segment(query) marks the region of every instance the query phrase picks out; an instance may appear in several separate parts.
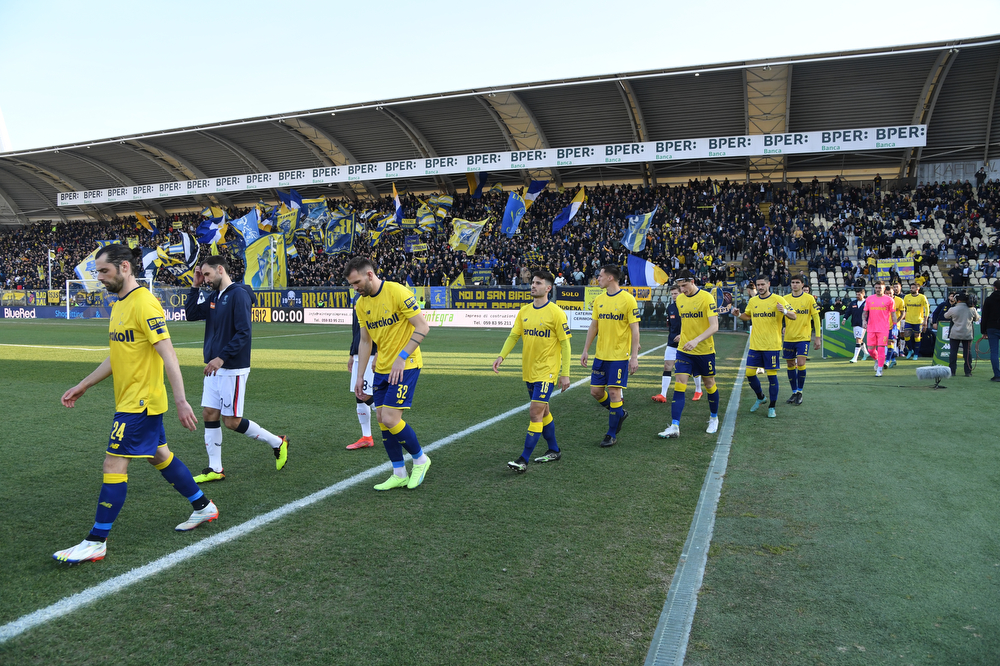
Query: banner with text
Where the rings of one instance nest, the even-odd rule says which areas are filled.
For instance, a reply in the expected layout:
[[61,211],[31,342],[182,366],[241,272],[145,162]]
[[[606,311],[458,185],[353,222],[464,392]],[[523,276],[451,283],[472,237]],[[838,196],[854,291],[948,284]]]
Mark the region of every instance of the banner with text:
[[683,161],[735,157],[753,157],[777,155],[862,151],[926,146],[926,124],[881,127],[775,134],[724,136],[617,144],[610,144],[397,160],[340,166],[308,167],[265,173],[235,175],[160,183],[58,193],[57,202],[60,207],[279,188],[468,173],[665,161]]

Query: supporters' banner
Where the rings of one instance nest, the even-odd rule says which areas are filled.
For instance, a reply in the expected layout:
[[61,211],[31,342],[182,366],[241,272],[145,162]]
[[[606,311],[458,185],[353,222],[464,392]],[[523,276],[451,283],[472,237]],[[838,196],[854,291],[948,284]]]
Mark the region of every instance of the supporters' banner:
[[554,286],[556,304],[565,310],[582,310],[586,308],[586,293],[587,287],[583,286]]
[[529,289],[493,287],[495,288],[460,288],[451,290],[452,306],[457,309],[518,309],[533,300]]
[[468,269],[471,275],[470,279],[474,282],[484,282],[489,280],[492,274],[494,268],[498,262],[494,257],[481,259],[471,264]]
[[429,302],[431,308],[448,308],[448,287],[429,287]]
[[283,234],[275,233],[262,237],[246,248],[244,259],[246,269],[243,282],[250,285],[254,290],[271,287],[282,289],[287,286],[286,254],[285,243]]
[[47,291],[47,300],[48,304],[53,305],[59,305],[62,300],[62,291],[54,289]]
[[877,260],[877,279],[883,280],[888,282],[894,269],[901,281],[905,284],[914,279],[914,264],[912,259],[893,258]]
[[404,238],[404,252],[409,253],[413,253],[413,247],[417,244],[419,240],[419,236],[413,235],[409,235]]
[[594,300],[599,295],[605,292],[605,290],[599,287],[586,286],[585,291],[585,310],[592,310]]
[[505,234],[508,238],[512,238],[517,232],[519,224],[526,211],[525,201],[521,196],[514,192],[510,192],[503,216],[501,227],[501,232]]
[[626,233],[621,242],[630,252],[641,252],[646,247],[646,237],[653,218],[658,209],[658,205],[650,213],[628,216],[628,227]]
[[456,218],[452,219],[452,234],[449,240],[449,245],[453,250],[463,252],[469,255],[474,255],[476,247],[481,233],[489,218],[477,222]]
[[323,239],[324,251],[329,254],[351,253],[353,246],[353,241],[355,234],[355,216],[353,214],[329,220],[323,232]]
[[854,129],[842,129],[795,133],[725,136],[633,143],[597,145],[412,159],[404,158],[379,162],[329,167],[305,167],[267,173],[232,175],[184,181],[57,193],[58,206],[73,206],[284,187],[353,182],[480,172],[486,166],[492,171],[513,171],[582,166],[703,159],[722,157],[749,157],[815,153],[852,152],[926,146],[927,125],[903,125]]
[[412,254],[419,254],[424,253],[428,251],[428,243],[417,243],[412,245]]

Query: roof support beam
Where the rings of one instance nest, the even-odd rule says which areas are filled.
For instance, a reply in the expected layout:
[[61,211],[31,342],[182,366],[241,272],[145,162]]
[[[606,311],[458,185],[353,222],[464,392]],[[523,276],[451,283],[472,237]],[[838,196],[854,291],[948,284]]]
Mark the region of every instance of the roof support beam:
[[[641,109],[633,88],[627,79],[620,79],[619,84],[619,91],[628,113],[634,142],[649,142],[648,134]],[[650,162],[642,162],[641,166],[644,185],[648,187],[651,183],[656,187],[656,178]]]
[[[416,148],[418,152],[426,158],[439,157],[438,153],[420,131],[402,115],[398,109],[394,110],[386,107],[376,107],[380,111],[392,120],[407,136]],[[435,180],[445,192],[452,194],[456,192],[454,185],[449,178],[441,176],[434,176]]]
[[[290,129],[294,135],[305,138],[305,145],[315,152],[318,148],[323,160],[331,162],[332,166],[341,166],[361,163],[343,144],[330,134],[302,118],[286,119],[279,124],[284,129]],[[380,194],[372,181],[363,181],[359,183],[355,182],[340,185],[343,190],[350,190],[352,198],[356,199],[358,195],[365,194],[377,199]]]
[[16,219],[23,224],[27,224],[28,220],[22,211],[18,206],[13,197],[0,187],[0,202],[3,202],[13,213]]
[[[482,105],[484,109],[497,125],[508,146],[509,150],[513,152],[518,150],[517,145],[511,133],[510,129],[500,116],[496,109],[482,95],[473,97]],[[528,171],[523,169],[519,171],[523,183],[526,188],[530,185],[530,177]]]
[[48,196],[32,185],[28,182],[18,176],[7,171],[4,171],[5,175],[15,180],[31,191],[53,211],[64,222],[68,222],[67,218],[60,208],[50,200]]
[[998,87],[1000,83],[1000,57],[998,60],[987,117],[983,159],[984,163],[988,161],[991,132],[997,93]]
[[[50,168],[31,162],[19,157],[17,162],[12,163],[14,167],[33,175],[44,180],[60,192],[71,191],[81,191],[89,189],[74,179]],[[81,210],[96,220],[101,221],[114,217],[114,213],[109,207],[100,205],[79,206]]]
[[[744,68],[746,119],[747,134],[754,135],[785,133],[788,126],[788,114],[792,65],[768,65]],[[761,156],[748,158],[748,179],[752,181],[779,179],[785,181],[785,156]]]
[[[528,150],[549,149],[550,146],[534,115],[520,97],[513,92],[497,92],[487,94],[484,99],[494,110],[507,128],[507,132],[516,146],[513,150]],[[556,168],[540,170],[528,170],[529,177],[553,181],[558,187],[562,186],[561,176]]]
[[[178,181],[205,179],[208,177],[187,160],[172,152],[148,142],[135,139],[125,141],[126,145],[151,159]],[[222,195],[207,195],[207,199],[211,202],[233,208],[232,202],[226,197]],[[195,200],[201,202],[202,195],[196,195]]]
[[[66,151],[65,154],[70,156],[98,169],[124,186],[137,186],[138,184],[131,178],[110,166],[96,159],[78,153],[73,151]],[[148,200],[147,203],[150,209],[158,216],[166,219],[167,213],[159,203],[154,200]]]
[[[929,72],[919,98],[910,124],[914,125],[919,124],[929,125],[939,95],[951,67],[958,55],[958,49],[951,48],[940,52]],[[901,163],[898,178],[911,177],[915,174],[923,149],[906,148]]]
[[258,173],[266,173],[272,171],[258,159],[243,148],[231,141],[209,131],[205,130],[198,133],[203,136],[219,144],[231,152],[250,169]]

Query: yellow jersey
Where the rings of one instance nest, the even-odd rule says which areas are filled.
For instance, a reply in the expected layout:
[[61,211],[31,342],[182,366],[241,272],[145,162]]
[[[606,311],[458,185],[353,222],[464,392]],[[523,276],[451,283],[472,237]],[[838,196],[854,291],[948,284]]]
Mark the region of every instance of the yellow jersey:
[[894,313],[894,318],[893,320],[895,325],[896,319],[898,317],[901,321],[904,311],[904,299],[894,294],[892,296],[894,303],[895,310]]
[[766,298],[762,298],[758,295],[751,298],[747,304],[745,312],[751,316],[751,322],[750,349],[758,351],[780,351],[782,347],[781,331],[785,316],[776,309],[779,303],[784,307],[788,307],[788,303],[781,297],[771,292]]
[[[812,335],[819,336],[821,331],[819,315],[820,309],[814,297],[804,291],[799,297],[789,294],[784,297],[785,302],[794,310],[797,316],[795,320],[785,318],[785,327],[784,340],[788,342],[795,342],[810,341]],[[815,326],[815,334],[811,331]]]
[[[709,318],[718,316],[717,311],[716,298],[703,289],[699,289],[693,296],[687,296],[682,292],[677,298],[676,303],[681,321],[681,332],[678,350],[682,351],[686,343],[694,339],[706,331],[709,327]],[[714,340],[713,336],[709,336],[706,340],[702,340],[691,352],[683,352],[691,355],[706,355],[715,353]]]
[[592,319],[598,322],[596,358],[607,361],[630,360],[632,344],[632,333],[631,324],[640,321],[637,302],[632,294],[624,290],[620,290],[613,295],[602,293],[594,298],[592,309]]
[[523,336],[522,347],[522,379],[527,382],[537,382],[542,381],[554,383],[558,379],[562,362],[561,341],[572,338],[565,312],[551,301],[538,308],[531,302],[520,309],[510,335],[513,339]]
[[930,314],[930,310],[929,303],[925,295],[919,293],[917,294],[907,294],[903,299],[905,310],[905,323],[910,324],[922,324]]
[[126,413],[141,413],[145,410],[149,416],[167,412],[168,404],[164,381],[164,368],[162,359],[153,346],[157,342],[170,338],[166,325],[164,311],[157,299],[144,287],[138,287],[112,305],[109,327],[110,360],[114,383],[116,411]]
[[[378,348],[378,353],[374,372],[382,374],[390,374],[393,363],[412,336],[415,327],[408,320],[421,311],[411,291],[399,283],[383,280],[378,292],[373,296],[363,296],[358,299],[355,307],[360,326],[365,327],[369,335]],[[422,368],[421,348],[417,348],[405,361],[405,370]]]

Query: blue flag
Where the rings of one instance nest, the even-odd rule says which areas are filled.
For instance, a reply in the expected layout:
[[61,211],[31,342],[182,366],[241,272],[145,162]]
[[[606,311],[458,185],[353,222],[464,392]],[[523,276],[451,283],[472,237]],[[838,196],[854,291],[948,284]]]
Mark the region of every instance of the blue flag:
[[585,188],[581,187],[580,190],[572,200],[569,206],[566,206],[556,217],[553,221],[553,225],[552,229],[553,233],[559,232],[563,227],[575,217],[584,202],[585,196]]
[[242,217],[229,222],[233,229],[235,229],[242,239],[244,248],[251,246],[260,236],[259,223],[259,210],[255,208]]
[[351,215],[341,216],[327,222],[324,232],[324,249],[326,253],[331,254],[351,253],[353,246],[353,241],[355,233],[355,217],[352,213]]
[[486,184],[489,174],[488,172],[466,173],[469,192],[474,200],[481,198],[483,189]]
[[627,217],[629,225],[625,235],[621,242],[630,252],[640,252],[646,247],[646,237],[653,218],[658,208],[658,205],[651,212],[643,214],[638,214]]
[[502,219],[501,230],[508,238],[512,238],[516,233],[520,222],[526,211],[525,200],[519,195],[513,191],[509,193],[508,201]]

